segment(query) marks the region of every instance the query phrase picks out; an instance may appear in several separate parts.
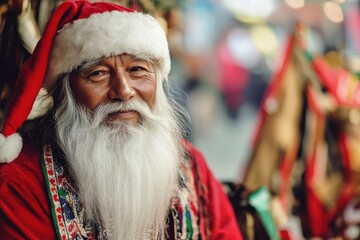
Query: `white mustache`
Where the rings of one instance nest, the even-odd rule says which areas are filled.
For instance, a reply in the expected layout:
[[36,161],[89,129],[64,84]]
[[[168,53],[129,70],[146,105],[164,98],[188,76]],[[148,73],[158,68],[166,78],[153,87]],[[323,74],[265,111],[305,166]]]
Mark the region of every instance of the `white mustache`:
[[146,115],[152,112],[151,111],[147,104],[144,102],[136,100],[133,100],[124,102],[116,103],[111,103],[99,106],[95,111],[95,113],[100,112],[103,114],[107,115],[119,112],[135,111],[145,115]]
[[119,102],[103,104],[97,107],[90,117],[92,125],[97,125],[105,121],[108,116],[112,114],[115,114],[119,112],[134,111],[138,112],[142,120],[143,119],[156,119],[155,115],[152,112],[150,108],[147,104],[146,102],[138,100],[129,100],[125,102]]

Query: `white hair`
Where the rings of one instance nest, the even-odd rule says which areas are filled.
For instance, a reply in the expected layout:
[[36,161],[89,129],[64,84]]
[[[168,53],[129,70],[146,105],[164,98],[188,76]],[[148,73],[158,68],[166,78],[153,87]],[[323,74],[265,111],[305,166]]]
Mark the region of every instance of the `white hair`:
[[[62,99],[54,115],[56,122],[56,130],[58,142],[65,154],[69,165],[69,169],[79,188],[80,196],[85,205],[87,220],[94,221],[99,224],[105,229],[109,239],[125,239],[129,240],[148,239],[160,239],[164,238],[166,224],[165,220],[170,206],[171,199],[177,191],[179,164],[185,157],[180,129],[174,108],[169,103],[157,73],[157,88],[155,105],[151,110],[145,102],[129,101],[108,104],[99,106],[94,112],[90,112],[76,103],[69,84],[69,73],[63,77],[62,92]],[[109,124],[104,121],[107,115],[121,109],[134,109],[140,113],[141,119],[139,124],[123,121],[114,122]]]

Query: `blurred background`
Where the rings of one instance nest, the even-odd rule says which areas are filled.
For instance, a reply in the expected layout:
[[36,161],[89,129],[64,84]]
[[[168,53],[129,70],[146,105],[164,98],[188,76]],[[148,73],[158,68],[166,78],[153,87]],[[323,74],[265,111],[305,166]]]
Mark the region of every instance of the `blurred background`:
[[[360,110],[360,0],[120,0],[114,1],[154,15],[163,26],[167,33],[172,59],[171,81],[175,87],[174,96],[189,113],[189,140],[203,153],[216,177],[222,182],[245,186],[250,197],[263,187],[271,197],[266,206],[272,206],[272,226],[261,213],[259,220],[269,238],[296,239],[320,237],[321,238],[360,239],[360,223],[358,186],[360,173],[360,139],[359,134]],[[0,0],[0,124],[3,120],[20,66],[29,57],[42,33],[51,12],[61,1],[21,0]],[[241,220],[245,239],[267,239],[249,233]],[[245,209],[234,205],[240,220]],[[275,236],[271,229],[279,230]]]
[[359,50],[360,32],[359,1],[289,0],[249,0],[245,1],[233,0],[178,0],[178,9],[171,10],[171,26],[175,25],[170,34],[170,40],[174,55],[173,69],[171,77],[187,94],[187,105],[191,118],[191,140],[204,154],[217,177],[225,181],[232,181],[242,179],[250,156],[258,121],[258,111],[265,91],[273,76],[280,66],[287,42],[294,29],[297,22],[305,24],[310,28],[306,38],[307,50],[314,54],[326,55],[334,61],[343,61],[356,72],[360,70]]

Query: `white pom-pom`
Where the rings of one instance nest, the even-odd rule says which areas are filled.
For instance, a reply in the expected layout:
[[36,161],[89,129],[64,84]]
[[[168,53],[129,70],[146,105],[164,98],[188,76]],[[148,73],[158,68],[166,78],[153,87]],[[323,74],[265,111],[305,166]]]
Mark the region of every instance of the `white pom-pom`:
[[8,163],[12,161],[17,158],[22,148],[22,140],[21,136],[17,133],[11,135],[5,138],[3,134],[0,133],[0,163]]

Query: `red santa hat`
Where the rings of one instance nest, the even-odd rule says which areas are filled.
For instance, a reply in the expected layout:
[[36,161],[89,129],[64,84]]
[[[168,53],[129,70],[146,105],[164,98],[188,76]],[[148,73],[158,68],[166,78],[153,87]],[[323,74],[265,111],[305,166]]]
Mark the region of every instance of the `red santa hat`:
[[0,136],[0,163],[10,162],[16,158],[22,149],[22,138],[17,132],[29,115],[35,100],[42,86],[51,91],[59,75],[70,72],[85,61],[98,58],[126,53],[155,60],[158,65],[162,79],[167,79],[170,69],[170,58],[167,40],[164,31],[156,19],[149,15],[134,11],[116,4],[103,2],[93,3],[86,1],[68,1],[61,4],[53,13],[41,38],[29,60],[23,66],[17,80],[16,88],[10,103]]

